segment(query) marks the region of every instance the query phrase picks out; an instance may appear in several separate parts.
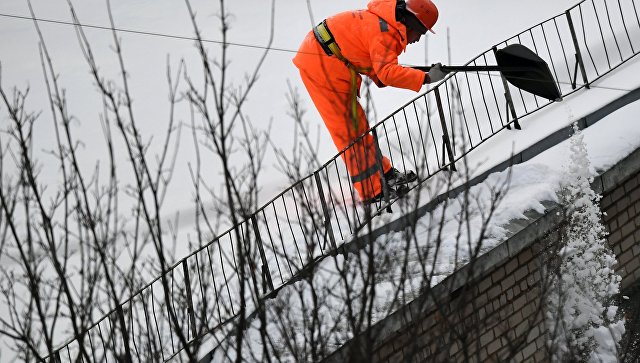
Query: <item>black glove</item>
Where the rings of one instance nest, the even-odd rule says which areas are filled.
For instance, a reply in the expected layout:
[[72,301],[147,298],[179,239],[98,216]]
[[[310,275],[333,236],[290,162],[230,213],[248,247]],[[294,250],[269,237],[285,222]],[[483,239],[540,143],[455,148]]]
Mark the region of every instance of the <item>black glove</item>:
[[436,64],[432,65],[429,71],[427,72],[428,80],[426,80],[426,83],[434,83],[440,81],[446,77],[446,76],[449,72],[442,70],[442,66],[440,62]]

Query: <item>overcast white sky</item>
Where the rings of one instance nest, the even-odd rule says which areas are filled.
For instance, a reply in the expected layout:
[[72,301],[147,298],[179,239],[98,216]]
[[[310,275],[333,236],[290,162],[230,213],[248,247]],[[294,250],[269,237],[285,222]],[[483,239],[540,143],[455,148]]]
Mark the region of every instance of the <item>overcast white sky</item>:
[[[441,16],[435,28],[437,34],[429,39],[429,62],[446,61],[446,28],[450,29],[453,64],[463,63],[507,37],[565,10],[577,1],[557,0],[526,1],[490,0],[486,1],[437,1]],[[275,0],[275,12],[274,47],[291,51],[271,51],[261,74],[261,80],[252,94],[247,112],[257,126],[267,123],[271,117],[277,125],[290,124],[285,115],[287,108],[285,97],[287,79],[302,89],[296,69],[290,61],[299,44],[313,23],[340,11],[366,7],[367,1],[361,0],[319,1]],[[166,99],[165,57],[170,56],[174,65],[180,58],[194,59],[195,52],[191,41],[124,34],[122,36],[127,65],[130,69],[139,120],[153,125],[155,119],[164,117],[167,109],[157,108],[158,102]],[[0,17],[0,32],[4,41],[0,42],[0,59],[3,71],[3,85],[23,87],[29,85],[32,89],[32,108],[45,109],[36,35],[30,21]],[[73,111],[84,125],[91,124],[97,111],[88,100],[93,87],[78,47],[73,27],[61,25],[41,24],[53,55],[63,84],[67,87]],[[111,0],[116,25],[122,28],[189,36],[193,34],[184,2],[177,0]],[[254,45],[266,45],[269,34],[270,10],[271,1],[263,0],[225,2],[233,17],[228,39],[232,42]],[[232,82],[239,83],[243,75],[252,70],[262,50],[240,47],[230,47]],[[218,1],[193,0],[206,39],[219,40],[218,23],[215,16],[219,11]],[[84,0],[73,2],[83,23],[108,26],[106,0]],[[65,0],[32,0],[34,10],[39,17],[60,20],[71,20]],[[416,95],[412,91],[386,89],[375,92],[380,116],[386,115],[400,103]],[[109,47],[111,36],[107,30],[87,30],[106,69],[113,65],[115,60]],[[0,5],[0,14],[28,15],[26,0],[3,0]],[[400,62],[418,64],[424,62],[425,46],[424,42],[412,45]],[[317,113],[312,112],[309,116],[320,123]],[[312,10],[314,22],[310,19],[307,2]]]

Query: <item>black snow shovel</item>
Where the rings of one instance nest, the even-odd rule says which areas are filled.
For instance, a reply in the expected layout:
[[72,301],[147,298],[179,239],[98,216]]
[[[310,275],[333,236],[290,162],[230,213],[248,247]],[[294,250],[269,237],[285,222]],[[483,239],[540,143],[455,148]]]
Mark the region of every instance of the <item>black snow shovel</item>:
[[[535,53],[526,47],[520,44],[512,44],[496,51],[497,66],[441,66],[441,70],[449,72],[468,72],[491,71],[497,71],[501,72],[505,79],[514,86],[520,89],[538,96],[554,101],[561,101],[562,98],[553,76],[546,62]],[[426,72],[432,67],[428,66],[417,66],[412,68],[418,69]]]

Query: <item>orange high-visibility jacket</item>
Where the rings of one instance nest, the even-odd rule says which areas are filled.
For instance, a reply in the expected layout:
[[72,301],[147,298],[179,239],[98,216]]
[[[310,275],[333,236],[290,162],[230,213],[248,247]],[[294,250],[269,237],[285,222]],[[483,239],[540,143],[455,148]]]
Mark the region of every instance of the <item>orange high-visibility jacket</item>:
[[[395,20],[396,0],[373,0],[368,5],[368,9],[344,12],[326,19],[326,24],[340,49],[342,56],[349,62],[349,66],[335,56],[327,55],[312,31],[308,33],[293,61],[300,71],[301,77],[338,150],[343,150],[361,135],[366,134],[369,130],[366,114],[356,99],[361,82],[361,76],[353,71],[369,76],[378,86],[391,86],[419,91],[425,78],[425,72],[400,66],[397,57],[407,46],[406,26]],[[388,158],[378,155],[372,135],[368,134],[342,155],[353,184],[361,198],[366,200],[380,194],[382,190],[380,170],[381,163],[383,172],[389,171],[392,167]]]
[[[390,86],[418,91],[422,88],[426,73],[415,69],[405,67],[398,65],[398,55],[405,50],[407,43],[407,34],[406,26],[395,19],[396,0],[372,0],[366,10],[347,11],[328,18],[326,22],[345,58],[358,69],[367,70],[364,74],[370,78],[379,86]],[[317,47],[315,38],[312,32],[307,36],[294,60],[294,64],[301,70],[307,71],[312,76],[322,69],[324,63],[327,67],[326,55],[322,49]],[[347,67],[332,67],[327,70],[328,82],[332,78],[349,79],[349,73]],[[346,93],[349,88],[342,88]],[[319,81],[319,77],[312,77]]]

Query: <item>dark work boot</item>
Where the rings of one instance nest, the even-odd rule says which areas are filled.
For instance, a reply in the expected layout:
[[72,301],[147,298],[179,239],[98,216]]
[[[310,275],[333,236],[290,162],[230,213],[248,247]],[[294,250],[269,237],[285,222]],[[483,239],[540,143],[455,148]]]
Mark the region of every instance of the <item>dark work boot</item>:
[[409,170],[403,173],[394,167],[384,174],[387,185],[391,188],[401,185],[407,184],[417,180],[417,174],[413,171]]
[[[388,193],[389,201],[392,201],[401,197],[408,193],[409,189],[406,185],[400,185],[396,188],[391,188],[390,186]],[[385,201],[385,196],[383,191],[372,198],[367,200],[363,201],[364,204],[374,204]]]

